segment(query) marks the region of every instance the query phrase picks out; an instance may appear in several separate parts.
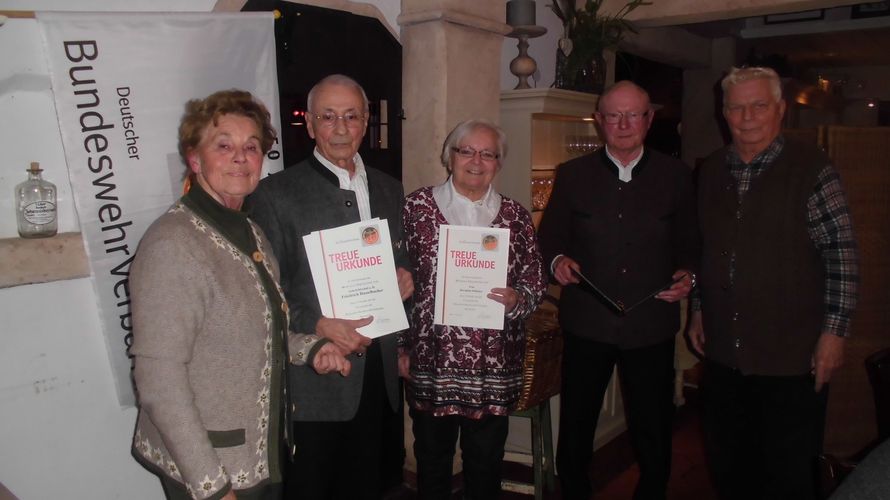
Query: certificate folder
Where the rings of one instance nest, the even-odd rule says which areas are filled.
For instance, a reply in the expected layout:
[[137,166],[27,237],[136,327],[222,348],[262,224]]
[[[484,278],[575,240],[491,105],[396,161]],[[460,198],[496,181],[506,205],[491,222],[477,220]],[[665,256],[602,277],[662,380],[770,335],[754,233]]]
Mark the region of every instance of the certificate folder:
[[506,288],[510,234],[509,229],[502,228],[461,226],[440,224],[435,298],[434,324],[502,330],[504,326],[504,305],[487,297],[492,288]]
[[333,318],[352,319],[374,316],[372,323],[357,330],[363,335],[373,338],[399,331],[409,327],[399,292],[394,259],[387,220],[374,218],[369,220],[315,232],[302,236],[322,315]]
[[675,279],[674,279],[641,298],[627,307],[621,300],[614,300],[588,279],[585,275],[578,271],[572,269],[572,272],[582,279],[582,288],[592,294],[617,315],[622,316],[626,315],[632,310],[652,298],[659,293],[670,288],[674,284],[686,277],[686,273]]

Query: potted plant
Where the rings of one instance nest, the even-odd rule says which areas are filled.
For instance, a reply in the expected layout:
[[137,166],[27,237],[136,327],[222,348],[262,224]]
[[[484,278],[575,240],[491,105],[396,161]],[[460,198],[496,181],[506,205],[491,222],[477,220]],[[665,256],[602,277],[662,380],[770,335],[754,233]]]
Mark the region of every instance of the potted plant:
[[582,8],[576,7],[576,0],[554,0],[549,6],[562,22],[564,31],[557,50],[557,64],[554,87],[596,93],[600,93],[603,89],[605,73],[603,50],[616,48],[627,31],[636,32],[635,28],[624,18],[631,12],[642,5],[651,5],[652,1],[638,0],[630,0],[614,15],[600,15],[599,10],[605,0],[587,0]]

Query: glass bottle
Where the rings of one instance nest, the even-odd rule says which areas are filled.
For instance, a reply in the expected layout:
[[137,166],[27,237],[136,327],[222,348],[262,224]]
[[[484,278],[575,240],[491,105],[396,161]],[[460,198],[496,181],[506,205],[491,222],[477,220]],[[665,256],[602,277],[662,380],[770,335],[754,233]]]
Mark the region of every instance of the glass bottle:
[[57,232],[56,185],[42,179],[40,166],[38,162],[31,162],[28,172],[28,180],[17,185],[15,189],[16,208],[18,231],[22,238],[34,238],[54,236]]

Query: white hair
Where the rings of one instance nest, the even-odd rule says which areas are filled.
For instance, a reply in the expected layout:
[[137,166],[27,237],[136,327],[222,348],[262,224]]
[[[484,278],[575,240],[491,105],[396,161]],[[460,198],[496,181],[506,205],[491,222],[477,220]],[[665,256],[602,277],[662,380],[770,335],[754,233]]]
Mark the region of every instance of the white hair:
[[307,112],[315,112],[312,106],[317,90],[326,85],[340,85],[354,88],[360,93],[363,104],[363,111],[366,116],[369,111],[369,102],[366,93],[359,83],[352,78],[342,74],[332,74],[327,76],[315,84],[310,90],[307,97]]
[[732,67],[729,72],[721,81],[721,87],[723,91],[723,102],[726,103],[726,97],[730,86],[747,81],[762,79],[768,81],[771,91],[776,103],[782,99],[782,86],[780,78],[776,71],[767,67],[748,67],[742,68]]
[[497,125],[486,119],[477,118],[463,121],[456,126],[448,135],[444,143],[441,155],[441,159],[442,163],[450,173],[451,171],[451,156],[452,148],[456,147],[467,135],[478,129],[482,128],[491,130],[497,136],[498,148],[497,152],[499,165],[507,153],[507,137],[505,132]]

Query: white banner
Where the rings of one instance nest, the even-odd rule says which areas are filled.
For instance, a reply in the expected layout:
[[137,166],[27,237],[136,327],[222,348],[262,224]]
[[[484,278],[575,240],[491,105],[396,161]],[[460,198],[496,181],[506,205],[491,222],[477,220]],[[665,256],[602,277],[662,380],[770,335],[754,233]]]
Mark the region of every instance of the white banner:
[[[249,90],[269,108],[275,128],[280,131],[274,28],[272,13],[37,13],[49,64],[56,109],[78,217],[91,267],[94,286],[120,405],[134,405],[127,348],[133,339],[129,307],[129,267],[141,237],[149,225],[180,196],[185,166],[178,156],[178,126],[186,100],[205,97],[214,91],[235,88]],[[264,162],[264,174],[283,169],[279,144],[275,144]]]

